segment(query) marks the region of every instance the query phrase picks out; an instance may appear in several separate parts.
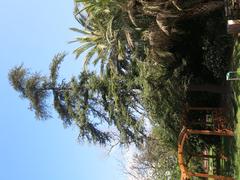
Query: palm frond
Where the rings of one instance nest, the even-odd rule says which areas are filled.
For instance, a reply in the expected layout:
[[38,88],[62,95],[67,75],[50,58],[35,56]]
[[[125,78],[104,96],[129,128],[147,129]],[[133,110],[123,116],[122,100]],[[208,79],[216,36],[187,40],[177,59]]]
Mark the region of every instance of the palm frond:
[[130,48],[134,48],[134,45],[133,40],[129,31],[127,30],[123,31],[125,32],[125,37],[126,35],[127,42]]
[[69,29],[75,32],[81,33],[82,34],[89,35],[92,33],[90,31],[84,30],[83,30],[76,28],[72,27],[74,28],[71,28]]
[[97,50],[95,46],[94,48],[91,49],[87,54],[84,59],[84,70],[86,71],[90,61],[92,57],[96,54]]
[[84,52],[88,49],[94,46],[94,44],[92,43],[87,43],[83,45],[73,51],[73,52],[76,56],[75,57],[76,59]]

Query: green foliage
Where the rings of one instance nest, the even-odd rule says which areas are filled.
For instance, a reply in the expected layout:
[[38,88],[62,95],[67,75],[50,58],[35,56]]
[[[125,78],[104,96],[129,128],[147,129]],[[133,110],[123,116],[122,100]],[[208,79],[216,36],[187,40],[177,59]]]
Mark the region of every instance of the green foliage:
[[[54,107],[66,126],[71,125],[74,121],[80,128],[80,137],[86,138],[90,141],[104,143],[112,138],[108,132],[99,133],[107,126],[113,126],[119,129],[121,142],[143,142],[144,120],[149,119],[152,125],[164,128],[174,133],[172,139],[176,140],[176,135],[180,130],[180,116],[185,100],[186,87],[191,76],[186,69],[190,68],[188,62],[189,57],[179,50],[180,44],[175,39],[176,34],[171,33],[168,38],[159,25],[158,22],[166,23],[165,18],[159,19],[157,14],[166,13],[166,18],[173,13],[179,13],[176,7],[168,7],[166,12],[162,10],[157,2],[133,1],[121,0],[123,1],[110,0],[94,1],[76,1],[75,13],[75,17],[82,27],[80,28],[71,28],[71,30],[81,34],[74,42],[79,42],[81,45],[74,52],[78,58],[83,52],[88,51],[84,58],[85,70],[81,73],[79,77],[73,77],[71,81],[58,83],[57,79],[59,66],[65,57],[65,54],[59,54],[55,56],[50,68],[50,75],[48,78],[39,74],[30,74],[21,66],[14,69],[10,72],[9,79],[15,89],[20,92],[23,97],[29,99],[32,107],[39,118],[46,118],[48,115],[47,111],[46,100],[51,91],[53,95]],[[101,74],[88,72],[87,67],[91,64],[99,64],[101,68]],[[152,9],[154,13],[149,14],[147,9]],[[100,139],[97,139],[97,134],[100,134]],[[100,122],[95,122],[98,117]],[[180,28],[172,24],[174,28]],[[185,38],[185,35],[177,38]],[[97,127],[105,123],[102,127]]]
[[[14,88],[19,91],[23,98],[27,98],[30,102],[30,107],[34,110],[37,117],[42,119],[49,118],[47,102],[46,101],[49,94],[53,93],[53,102],[55,110],[56,110],[66,126],[70,125],[73,123],[77,125],[80,130],[79,139],[85,139],[90,142],[105,144],[111,140],[119,140],[121,144],[126,143],[126,144],[134,142],[138,144],[142,142],[144,137],[144,129],[142,120],[138,118],[140,116],[140,112],[135,113],[138,102],[133,99],[137,99],[137,93],[133,91],[137,85],[132,79],[130,71],[128,75],[122,76],[117,76],[111,73],[101,76],[85,71],[82,72],[79,77],[74,77],[68,82],[57,83],[59,65],[62,61],[65,55],[63,54],[58,54],[53,59],[50,69],[50,77],[42,76],[36,73],[30,74],[21,66],[12,69],[9,75],[9,79]],[[118,138],[115,137],[114,132],[110,132],[113,125],[118,133]]]
[[182,73],[184,65],[177,68],[173,70],[172,67],[162,67],[162,65],[153,65],[149,63],[145,63],[140,66],[141,72],[140,78],[142,83],[143,89],[141,96],[142,96],[142,101],[147,112],[151,120],[151,124],[155,127],[161,128],[166,130],[172,138],[172,142],[176,142],[176,138],[178,134],[181,129],[181,118],[182,110],[185,106],[184,103],[186,100],[186,90],[188,83],[188,78],[183,76]]
[[202,45],[203,53],[203,65],[210,71],[214,78],[214,79],[222,81],[225,77],[226,71],[229,67],[229,62],[225,59],[230,59],[232,55],[233,39],[230,35],[226,34],[225,28],[226,26],[225,18],[220,15],[216,16],[216,15],[210,18],[207,23],[205,28],[205,32],[202,38],[203,40],[203,47]]
[[[49,77],[34,73],[30,73],[22,66],[13,68],[9,74],[9,80],[15,90],[19,92],[22,97],[30,100],[30,106],[38,118],[45,119],[50,116],[48,112],[49,104],[53,104],[54,108],[58,113],[65,126],[76,125],[79,129],[79,140],[105,145],[114,141],[118,141],[122,144],[135,143],[138,147],[142,147],[142,153],[138,159],[154,165],[155,179],[161,178],[166,170],[170,168],[175,178],[179,180],[179,174],[176,168],[176,148],[177,138],[181,128],[182,112],[187,101],[187,88],[190,83],[215,82],[221,82],[228,65],[224,61],[231,56],[232,40],[226,33],[226,23],[223,17],[223,4],[219,2],[192,1],[187,2],[163,1],[155,0],[151,1],[135,0],[75,0],[75,6],[74,15],[81,28],[69,28],[79,34],[72,43],[80,43],[74,51],[76,58],[83,58],[84,70],[77,76],[73,76],[69,82],[58,80],[58,71],[61,63],[65,57],[65,54],[57,54],[53,59],[50,69]],[[149,120],[153,130],[148,137],[144,127]],[[92,73],[87,69],[93,65],[97,65]],[[205,3],[199,6],[199,2]]]
[[140,149],[139,153],[136,153],[134,159],[134,165],[131,167],[133,171],[135,171],[137,175],[138,173],[139,179],[154,180],[161,180],[165,178],[166,172],[170,173],[172,179],[180,179],[180,174],[177,163],[177,153],[176,149],[172,147],[168,140],[170,139],[163,133],[161,128],[154,128],[147,141]]
[[34,109],[35,110],[35,114],[37,118],[42,118],[44,119],[49,117],[49,114],[47,110],[46,99],[48,97],[48,93],[43,89],[47,89],[46,84],[47,78],[44,76],[39,75],[41,74],[35,73],[31,75],[29,74],[27,69],[23,68],[23,66],[22,65],[12,69],[9,74],[9,80],[14,89],[19,92],[22,98],[26,98],[30,100],[30,109]]
[[58,54],[53,58],[52,63],[50,66],[50,78],[52,85],[52,86],[56,86],[57,83],[58,73],[60,67],[59,67],[62,62],[64,59],[66,55],[67,54],[61,53]]
[[[80,24],[84,28],[83,30],[76,28],[70,28],[72,30],[81,34],[81,36],[70,42],[77,42],[82,44],[81,46],[74,50],[77,59],[83,52],[87,51],[87,54],[84,59],[85,69],[87,69],[88,64],[91,62],[96,65],[96,64],[100,63],[102,73],[109,61],[113,64],[117,62],[114,61],[122,60],[126,58],[126,52],[128,48],[135,48],[134,38],[140,38],[139,33],[135,28],[130,21],[127,10],[127,1],[125,0],[120,1],[112,0],[110,1],[76,1],[75,17]],[[79,2],[83,3],[84,7],[82,10],[79,10]]]

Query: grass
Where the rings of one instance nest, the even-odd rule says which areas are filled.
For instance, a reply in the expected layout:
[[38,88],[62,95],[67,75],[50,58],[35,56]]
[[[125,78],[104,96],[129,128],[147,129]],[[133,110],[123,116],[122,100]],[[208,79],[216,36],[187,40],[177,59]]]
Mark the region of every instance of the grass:
[[[235,171],[234,175],[235,175],[236,180],[240,180],[240,97],[239,88],[238,89],[237,93],[236,91],[236,87],[235,89],[235,97],[237,105],[236,120],[236,124],[234,132],[235,132],[235,148],[236,146],[234,153],[234,159]],[[239,84],[238,82],[237,84]],[[240,87],[239,85],[238,88],[239,87]]]
[[[213,165],[214,163],[212,158],[209,158],[209,163],[208,161],[209,165],[209,172],[208,173],[212,175],[214,174],[213,167]],[[213,155],[213,151],[212,148],[210,148],[209,153],[209,155]],[[208,180],[215,180],[212,178],[208,178]]]
[[[231,142],[224,143],[228,146],[230,153],[231,157],[234,163],[234,172],[234,176],[236,180],[240,180],[240,81],[232,81],[231,84],[232,90],[233,88],[233,93],[231,98],[233,103],[232,106],[232,118],[235,135],[234,140]],[[238,39],[238,42],[236,42],[234,49],[232,66],[233,70],[235,70],[239,69],[240,65],[240,43]]]
[[[240,180],[240,149],[239,151],[240,144],[239,139],[240,141],[240,123],[238,123],[235,131],[236,137],[236,144],[237,148],[235,154],[234,152],[234,156],[235,162],[234,161],[235,167],[235,174],[236,180]],[[238,118],[240,121],[240,111],[238,114]]]

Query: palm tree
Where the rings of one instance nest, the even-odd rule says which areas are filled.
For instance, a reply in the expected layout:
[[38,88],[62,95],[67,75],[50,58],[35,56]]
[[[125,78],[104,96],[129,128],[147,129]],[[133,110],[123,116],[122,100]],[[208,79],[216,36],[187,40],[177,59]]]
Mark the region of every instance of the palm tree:
[[[113,70],[116,67],[119,61],[126,59],[127,51],[134,49],[135,45],[135,39],[139,33],[136,33],[137,29],[132,22],[126,9],[125,0],[119,1],[115,0],[101,1],[80,1],[76,0],[75,12],[74,12],[76,20],[80,23],[82,29],[75,28],[71,28],[71,30],[75,31],[81,34],[81,36],[70,42],[78,42],[82,45],[74,50],[77,59],[83,52],[88,51],[84,59],[85,69],[92,59],[94,66],[100,62],[101,72],[106,68],[106,65],[110,66]],[[84,8],[80,9],[81,7],[80,2],[84,4]]]

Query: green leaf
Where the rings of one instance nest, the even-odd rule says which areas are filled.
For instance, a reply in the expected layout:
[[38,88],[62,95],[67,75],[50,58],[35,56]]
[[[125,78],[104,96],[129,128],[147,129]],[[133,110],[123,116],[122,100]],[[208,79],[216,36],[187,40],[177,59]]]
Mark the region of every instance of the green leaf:
[[87,68],[87,67],[91,59],[94,55],[95,53],[96,55],[97,49],[96,48],[92,48],[85,57],[84,60],[84,68],[86,72]]
[[82,33],[80,34],[90,35],[92,33],[89,31],[83,30],[76,28],[71,28],[69,29],[75,32]]
[[85,51],[91,47],[95,45],[92,43],[87,43],[83,45],[73,51],[74,54],[76,54],[76,58],[75,56],[76,59]]

